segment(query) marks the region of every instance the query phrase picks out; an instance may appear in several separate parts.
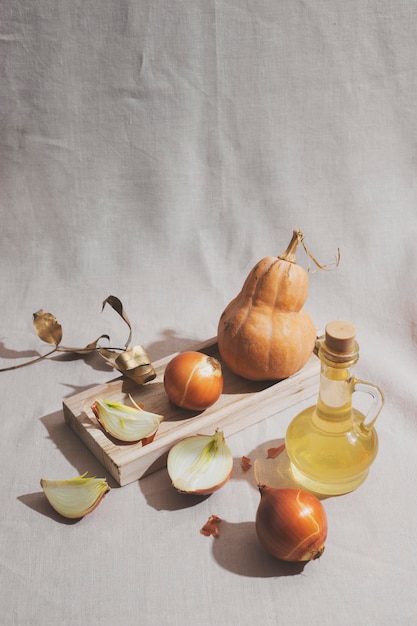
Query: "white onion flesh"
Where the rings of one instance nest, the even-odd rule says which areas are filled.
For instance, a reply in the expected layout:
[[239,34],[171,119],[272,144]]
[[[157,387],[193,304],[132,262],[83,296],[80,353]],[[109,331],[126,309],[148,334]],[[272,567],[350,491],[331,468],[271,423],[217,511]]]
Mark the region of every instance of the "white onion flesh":
[[149,437],[156,432],[163,418],[163,416],[145,411],[139,406],[132,407],[116,402],[100,399],[102,400],[96,400],[92,407],[93,411],[104,430],[117,439],[124,442],[136,442]]
[[41,486],[51,506],[62,516],[68,518],[77,519],[83,517],[94,510],[101,501],[103,497],[110,489],[105,478],[86,477],[86,473],[73,479],[59,480],[40,479]]
[[168,454],[167,465],[167,470],[173,485],[178,491],[193,494],[209,494],[223,486],[230,477],[233,466],[233,456],[225,440],[223,432],[216,430],[215,435],[194,435],[186,438],[175,444]]

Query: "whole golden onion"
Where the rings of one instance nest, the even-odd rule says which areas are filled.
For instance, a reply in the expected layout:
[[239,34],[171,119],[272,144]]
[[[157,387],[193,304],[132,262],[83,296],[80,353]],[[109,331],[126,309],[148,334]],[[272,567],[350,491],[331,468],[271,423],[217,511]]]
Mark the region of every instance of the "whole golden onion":
[[196,351],[188,351],[176,355],[167,365],[164,376],[164,387],[170,401],[177,406],[186,409],[198,411],[204,410],[216,402],[223,390],[223,377],[220,362],[213,357]]
[[255,528],[259,541],[268,552],[277,559],[292,562],[300,562],[314,560],[321,556],[325,548],[325,541],[327,537],[327,517],[323,506],[316,496],[296,488],[275,488],[264,485],[259,485],[261,499],[257,510]]

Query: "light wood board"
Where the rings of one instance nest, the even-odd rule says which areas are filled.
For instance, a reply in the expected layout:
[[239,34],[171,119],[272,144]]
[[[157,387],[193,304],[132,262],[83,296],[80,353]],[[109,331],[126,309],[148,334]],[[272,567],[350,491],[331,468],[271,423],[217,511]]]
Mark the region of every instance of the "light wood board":
[[[171,354],[153,364],[157,375],[153,381],[141,386],[121,377],[104,384],[93,387],[64,400],[63,409],[65,420],[121,487],[166,466],[167,453],[177,441],[194,434],[213,434],[216,428],[222,430],[226,437],[273,415],[318,393],[320,367],[318,358],[313,354],[303,369],[289,378],[276,382],[261,383],[249,381],[235,375],[223,366],[224,387],[222,395],[213,406],[198,414],[175,407],[169,402],[164,389],[163,380],[165,367],[176,354]],[[99,398],[129,404],[129,393],[136,403],[143,405],[144,409],[164,416],[153,442],[144,446],[140,443],[126,444],[118,442],[105,433],[91,410],[91,405]],[[191,348],[214,356],[220,360],[216,337]]]

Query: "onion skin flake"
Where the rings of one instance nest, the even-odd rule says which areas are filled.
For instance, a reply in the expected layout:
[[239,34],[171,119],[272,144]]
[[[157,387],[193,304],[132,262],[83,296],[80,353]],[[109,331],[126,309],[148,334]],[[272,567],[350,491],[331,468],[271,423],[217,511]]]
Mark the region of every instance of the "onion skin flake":
[[217,539],[219,536],[218,526],[219,526],[222,520],[216,515],[211,515],[205,525],[200,529],[200,533],[206,536],[212,536]]

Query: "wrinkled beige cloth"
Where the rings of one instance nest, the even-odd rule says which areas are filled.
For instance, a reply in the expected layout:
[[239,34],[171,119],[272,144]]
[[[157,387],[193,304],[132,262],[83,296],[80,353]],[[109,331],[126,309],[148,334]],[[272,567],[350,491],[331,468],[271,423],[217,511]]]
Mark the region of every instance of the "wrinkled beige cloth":
[[[303,568],[281,566],[261,551],[253,524],[259,499],[254,472],[241,472],[240,457],[263,458],[265,449],[282,442],[288,422],[306,403],[300,403],[229,438],[235,460],[234,475],[224,488],[205,500],[193,500],[174,492],[165,470],[122,488],[114,487],[96,511],[78,523],[65,523],[50,511],[39,486],[40,478],[68,478],[84,473],[106,475],[101,465],[63,421],[62,399],[117,376],[98,356],[57,355],[32,366],[0,373],[2,395],[0,599],[4,626],[183,625],[290,625],[412,624],[417,611],[413,546],[416,542],[417,508],[414,492],[417,394],[416,153],[416,4],[410,0],[367,1],[158,1],[86,2],[4,0],[0,26],[0,112],[1,308],[0,365],[5,368],[36,357],[52,348],[35,336],[31,315],[42,308],[56,316],[63,328],[62,345],[83,347],[103,333],[111,337],[109,345],[123,346],[129,329],[103,301],[110,293],[121,299],[133,327],[133,343],[144,344],[153,361],[216,335],[219,316],[258,259],[283,252],[295,227],[303,230],[309,251],[323,264],[333,264],[339,247],[342,259],[337,270],[311,272],[307,307],[319,330],[331,319],[346,319],[356,324],[361,355],[356,374],[381,386],[387,400],[377,426],[381,449],[365,484],[353,494],[324,500],[330,528],[324,557]],[[201,535],[199,531],[212,513],[223,519],[218,539]],[[300,247],[297,261],[307,268],[311,262]]]

